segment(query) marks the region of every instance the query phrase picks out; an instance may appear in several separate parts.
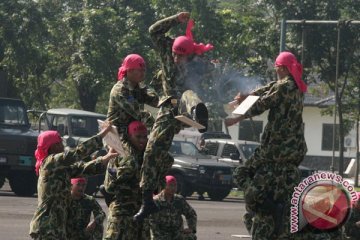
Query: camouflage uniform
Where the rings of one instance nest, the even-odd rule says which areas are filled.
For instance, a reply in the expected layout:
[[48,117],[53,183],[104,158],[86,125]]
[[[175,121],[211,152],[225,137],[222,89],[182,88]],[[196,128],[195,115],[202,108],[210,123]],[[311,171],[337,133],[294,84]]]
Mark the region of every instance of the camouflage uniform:
[[143,159],[143,153],[136,150],[127,142],[124,147],[126,153],[125,156],[114,158],[115,161],[113,165],[117,169],[109,169],[107,170],[113,172],[113,175],[109,174],[109,177],[113,179],[109,181],[108,189],[115,194],[115,198],[111,203],[109,207],[108,221],[105,238],[106,240],[110,239],[115,240],[119,239],[128,240],[147,239],[141,236],[142,223],[134,222],[132,216],[140,209],[141,203],[141,191],[139,186],[140,176],[140,169]]
[[[67,226],[68,236],[68,240],[101,240],[103,236],[103,222],[105,218],[105,213],[99,204],[94,197],[85,194],[81,199],[72,199],[70,208],[69,209]],[[87,226],[90,222],[92,212],[94,217],[96,224],[94,231],[90,234],[85,231]]]
[[186,83],[191,82],[190,78],[198,79],[201,76],[194,76],[189,73],[189,67],[185,66],[176,66],[173,60],[172,51],[172,46],[174,39],[164,36],[172,27],[179,24],[177,20],[177,15],[159,21],[152,25],[149,29],[150,34],[161,59],[161,70],[155,78],[156,79],[153,83],[154,88],[163,89],[162,95],[163,95],[158,114],[151,132],[145,152],[143,165],[141,170],[142,176],[140,186],[146,190],[153,190],[157,188],[160,180],[164,179],[166,173],[170,168],[174,160],[168,152],[175,134],[181,129],[181,123],[174,118],[176,114],[184,114],[188,115],[191,111],[193,107],[202,102],[198,96]]
[[126,77],[122,80],[117,82],[113,87],[110,93],[109,105],[107,114],[108,120],[112,121],[113,125],[117,127],[120,134],[126,133],[126,129],[129,123],[136,120],[141,121],[151,128],[154,122],[154,121],[150,113],[144,110],[144,104],[147,104],[151,106],[156,107],[158,103],[158,97],[156,93],[150,89],[146,87],[141,85],[134,88],[129,84],[129,79],[128,81]]
[[74,149],[66,151],[62,153],[52,154],[46,157],[40,167],[37,189],[38,195],[38,206],[36,211],[30,224],[30,234],[33,238],[43,240],[62,239],[66,239],[66,224],[68,216],[68,211],[71,201],[71,179],[80,176],[85,176],[105,173],[105,167],[102,162],[101,157],[95,160],[85,163],[81,161],[87,157],[92,153],[102,147],[102,138],[99,136],[95,136],[80,144]]
[[[350,217],[349,219],[345,225],[345,230],[346,236],[347,236],[352,240],[356,240],[360,239],[360,227],[358,227],[356,226],[356,222],[360,221],[360,209],[355,207],[354,207]],[[360,204],[360,199],[359,202],[358,204]]]
[[[195,232],[196,234],[197,215],[194,209],[188,204],[184,198],[180,195],[175,194],[173,199],[170,203],[165,199],[164,192],[162,192],[154,197],[154,201],[160,207],[160,211],[151,215],[149,220],[150,224],[151,234],[151,240],[195,240],[196,238]],[[188,227],[195,233],[188,234],[184,234],[183,231],[184,227],[182,215],[184,215],[186,219]]]
[[244,190],[244,198],[248,209],[254,213],[252,233],[254,239],[290,239],[289,235],[290,228],[289,224],[290,210],[290,199],[293,192],[293,188],[300,182],[300,176],[297,167],[301,162],[307,151],[307,147],[304,137],[304,126],[302,118],[303,104],[303,94],[299,90],[291,77],[286,77],[283,79],[272,82],[265,86],[254,91],[253,95],[261,96],[260,98],[248,111],[245,115],[247,118],[258,115],[269,109],[268,122],[264,130],[261,140],[261,144],[255,151],[253,156],[246,162],[245,166],[237,168],[234,173],[234,178],[240,188]]

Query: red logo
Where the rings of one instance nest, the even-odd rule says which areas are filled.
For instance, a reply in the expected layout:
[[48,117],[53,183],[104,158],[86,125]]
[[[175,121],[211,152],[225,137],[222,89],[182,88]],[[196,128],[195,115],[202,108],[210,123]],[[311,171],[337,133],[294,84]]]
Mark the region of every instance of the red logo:
[[302,196],[301,207],[303,215],[307,222],[316,229],[327,230],[333,229],[341,226],[346,221],[349,214],[351,210],[351,204],[348,196],[344,190],[330,183],[322,183],[315,186],[311,188]]

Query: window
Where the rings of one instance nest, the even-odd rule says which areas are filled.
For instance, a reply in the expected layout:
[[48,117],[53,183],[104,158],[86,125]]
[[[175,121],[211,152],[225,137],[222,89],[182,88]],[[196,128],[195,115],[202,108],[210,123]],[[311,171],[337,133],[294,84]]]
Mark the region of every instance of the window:
[[[334,125],[332,124],[323,124],[322,135],[322,150],[325,151],[332,151],[333,149],[333,131]],[[339,150],[339,126],[337,123],[336,127],[335,132],[336,139],[335,137],[335,143],[334,150],[337,151]]]
[[241,121],[239,124],[239,140],[243,140],[260,142],[260,135],[262,132],[263,126],[263,122],[261,121],[252,121],[246,120],[248,121]]
[[225,144],[222,152],[221,157],[225,157],[230,158],[230,154],[235,154],[236,156],[240,156],[239,152],[235,145],[231,144]]
[[216,156],[217,154],[219,144],[215,142],[208,142],[205,144],[206,154]]

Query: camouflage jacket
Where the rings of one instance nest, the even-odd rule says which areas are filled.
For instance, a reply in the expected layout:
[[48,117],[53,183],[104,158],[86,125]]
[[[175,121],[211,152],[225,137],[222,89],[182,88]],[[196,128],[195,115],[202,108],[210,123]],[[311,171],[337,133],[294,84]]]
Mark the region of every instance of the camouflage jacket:
[[158,103],[158,96],[155,92],[148,88],[139,86],[134,88],[130,86],[130,85],[126,77],[122,81],[118,81],[113,87],[110,93],[109,104],[107,116],[108,120],[111,120],[118,129],[119,133],[122,134],[126,132],[126,129],[129,123],[135,120],[141,121],[145,123],[148,127],[152,127],[153,121],[150,113],[144,110],[144,104],[147,104],[151,106],[156,107]]
[[159,212],[152,214],[149,221],[152,231],[155,235],[158,233],[164,232],[171,233],[180,232],[184,229],[182,215],[184,215],[186,219],[188,227],[194,231],[192,232],[196,232],[197,219],[197,215],[195,211],[187,202],[184,198],[180,195],[175,194],[173,200],[169,203],[165,198],[163,190],[161,193],[154,197],[154,202],[159,206],[160,210]]
[[68,239],[71,240],[87,240],[95,238],[85,231],[87,226],[90,222],[91,214],[93,214],[96,223],[96,227],[102,228],[104,220],[106,216],[102,208],[99,204],[94,197],[85,194],[81,199],[76,200],[72,198],[71,204],[69,209],[69,213],[67,225]]
[[[354,207],[350,217],[346,223],[345,226],[345,232],[348,237],[350,237],[350,239],[360,239],[360,228],[356,226],[356,222],[360,221],[360,209]],[[357,201],[359,201],[358,205],[360,202],[360,200]]]
[[113,174],[108,174],[111,179],[109,184],[109,188],[115,195],[115,200],[110,204],[109,209],[109,215],[114,217],[122,215],[131,216],[135,214],[139,209],[141,205],[141,192],[139,184],[140,180],[140,171],[143,160],[143,152],[140,152],[134,149],[127,141],[124,145],[125,155],[117,157],[112,161],[116,161],[112,165],[116,169],[109,169],[108,167],[107,173],[111,172]]
[[259,100],[249,109],[245,116],[248,117],[259,115],[269,109],[268,122],[262,134],[260,147],[256,149],[251,161],[248,162],[256,164],[256,163],[273,161],[292,163],[296,165],[300,164],[307,151],[307,148],[304,136],[304,125],[302,117],[304,96],[297,87],[294,80],[290,77],[285,78],[277,81],[274,81],[254,91],[253,95],[260,96]]
[[82,176],[86,176],[104,173],[105,167],[100,158],[86,163],[80,160],[86,159],[92,153],[102,147],[102,138],[99,136],[95,136],[80,144],[76,148],[57,154],[52,154],[45,158],[40,168],[37,188],[38,196],[38,206],[30,224],[30,235],[38,235],[42,238],[51,237],[58,239],[66,239],[66,227],[67,215],[71,200],[71,178]]

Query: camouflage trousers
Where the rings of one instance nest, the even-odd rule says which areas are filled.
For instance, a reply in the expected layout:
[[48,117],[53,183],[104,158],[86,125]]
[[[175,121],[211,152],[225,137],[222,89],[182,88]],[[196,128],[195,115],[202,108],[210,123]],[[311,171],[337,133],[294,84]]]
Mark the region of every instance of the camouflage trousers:
[[[168,152],[172,143],[174,135],[180,131],[181,127],[181,123],[175,119],[174,107],[169,103],[164,103],[160,108],[154,125],[151,131],[144,155],[144,159],[141,170],[141,177],[140,186],[143,190],[154,190],[164,183],[166,174],[170,169],[174,161],[173,157]],[[185,111],[189,113],[192,108],[201,102],[197,95],[193,91],[189,90],[184,92],[180,100],[178,111],[181,113]]]
[[299,171],[295,165],[270,163],[260,165],[255,169],[249,165],[238,167],[234,173],[234,177],[235,181],[244,192],[244,198],[248,212],[244,217],[245,223],[247,229],[252,225],[251,232],[254,240],[271,239],[291,239],[290,228],[290,201],[293,189],[299,182]]
[[133,221],[133,216],[127,216],[121,215],[123,216],[109,216],[108,219],[107,227],[105,235],[104,240],[145,240],[149,239],[143,236],[144,234],[142,230],[142,223],[139,223],[135,221]]
[[196,235],[192,233],[186,234],[179,230],[180,231],[155,231],[151,229],[151,240],[195,240],[197,239]]

